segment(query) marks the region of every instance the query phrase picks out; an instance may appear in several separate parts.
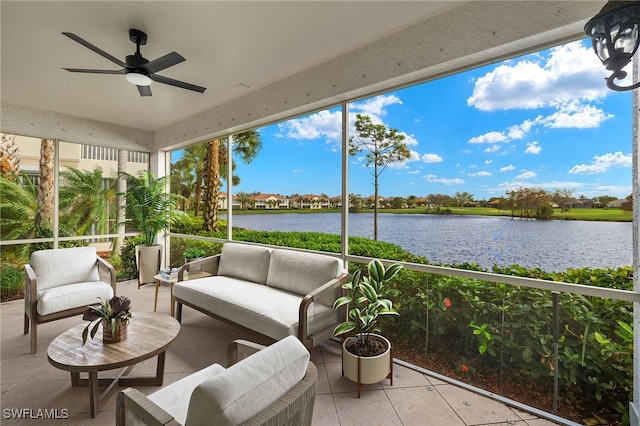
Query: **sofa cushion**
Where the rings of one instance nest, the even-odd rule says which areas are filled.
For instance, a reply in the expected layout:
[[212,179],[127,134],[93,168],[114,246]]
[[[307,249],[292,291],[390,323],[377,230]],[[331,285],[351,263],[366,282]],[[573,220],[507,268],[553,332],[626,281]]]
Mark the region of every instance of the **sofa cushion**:
[[92,282],[100,280],[96,263],[97,255],[94,247],[75,247],[77,248],[51,249],[32,252],[30,263],[37,277],[37,289],[42,290],[62,285],[84,282]]
[[281,339],[289,335],[297,335],[299,308],[302,299],[299,295],[266,286],[235,278],[220,276],[213,276],[191,280],[176,283],[173,288],[174,296],[188,303],[199,307],[214,314],[277,340]]
[[37,311],[39,315],[45,315],[66,310],[100,303],[100,299],[109,299],[113,297],[113,288],[109,284],[99,281],[94,281],[90,282],[83,282],[48,288],[44,290],[38,291]]
[[187,412],[191,395],[196,387],[204,381],[213,377],[226,370],[218,364],[213,364],[208,367],[191,374],[173,383],[163,387],[156,392],[147,397],[174,417],[178,423],[184,425],[187,417]]
[[197,386],[191,396],[186,422],[186,426],[195,425],[238,425],[258,414],[282,397],[304,378],[310,357],[305,347],[295,337],[290,336],[248,357]]
[[218,269],[218,275],[227,276],[254,282],[256,283],[265,284],[267,277],[267,271],[269,266],[270,252],[268,248],[243,244],[230,243],[226,243],[223,247]]
[[302,295],[304,296],[317,288],[342,274],[344,270],[340,259],[324,255],[287,250],[274,249],[271,253],[271,256],[266,283],[269,286]]

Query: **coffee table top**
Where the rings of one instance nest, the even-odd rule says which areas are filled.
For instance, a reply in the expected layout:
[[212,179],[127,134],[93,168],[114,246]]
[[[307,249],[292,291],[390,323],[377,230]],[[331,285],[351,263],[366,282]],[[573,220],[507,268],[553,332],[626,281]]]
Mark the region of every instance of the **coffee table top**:
[[48,347],[47,353],[49,361],[53,366],[66,371],[78,372],[99,371],[113,369],[132,365],[164,352],[177,338],[180,328],[179,322],[171,316],[159,313],[133,313],[127,329],[128,337],[126,341],[110,344],[103,344],[101,336],[103,331],[99,330],[94,339],[88,339],[86,344],[82,347],[82,332],[88,322],[80,324],[64,332],[55,338]]

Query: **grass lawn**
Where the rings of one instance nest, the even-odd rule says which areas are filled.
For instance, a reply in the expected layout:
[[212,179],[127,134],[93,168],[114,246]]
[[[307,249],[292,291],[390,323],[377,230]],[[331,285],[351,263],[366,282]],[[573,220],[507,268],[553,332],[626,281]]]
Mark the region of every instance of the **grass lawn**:
[[[573,220],[596,221],[607,221],[628,222],[632,222],[632,212],[614,208],[606,209],[578,209],[580,208],[561,213],[560,209],[555,209],[551,220]],[[449,214],[453,215],[505,216],[512,217],[511,211],[498,209],[489,207],[449,207],[450,212]],[[340,209],[309,209],[299,210],[295,209],[267,210],[259,209],[261,210],[234,210],[233,215],[244,214],[281,214],[294,213],[298,214],[331,213],[340,213]],[[427,213],[424,207],[400,209],[379,209],[379,213],[406,214],[423,214]],[[373,213],[373,209],[362,209],[357,213]],[[436,214],[436,210],[430,210],[427,214]],[[220,214],[226,214],[226,210],[220,210]]]

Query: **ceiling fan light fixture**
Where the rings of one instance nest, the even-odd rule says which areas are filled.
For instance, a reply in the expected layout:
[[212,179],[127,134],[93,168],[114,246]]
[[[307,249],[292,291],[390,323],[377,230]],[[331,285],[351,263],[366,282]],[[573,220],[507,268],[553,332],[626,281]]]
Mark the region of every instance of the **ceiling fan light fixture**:
[[130,83],[137,86],[150,86],[152,81],[147,75],[135,71],[131,71],[126,74],[126,80]]

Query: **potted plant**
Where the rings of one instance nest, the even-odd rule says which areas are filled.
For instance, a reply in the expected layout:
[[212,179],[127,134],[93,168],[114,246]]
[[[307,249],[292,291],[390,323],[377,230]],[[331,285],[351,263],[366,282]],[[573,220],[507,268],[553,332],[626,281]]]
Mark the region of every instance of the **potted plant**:
[[143,244],[136,246],[136,264],[138,272],[138,287],[143,284],[155,282],[154,276],[160,271],[161,262],[162,246],[156,243],[157,235],[169,229],[170,225],[178,218],[187,214],[177,208],[180,196],[168,192],[169,176],[156,177],[151,171],[141,171],[137,177],[126,173],[121,173],[127,184],[127,190],[124,194],[127,204],[127,222],[136,230],[142,232]]
[[350,282],[344,284],[342,288],[347,290],[347,294],[337,299],[334,303],[334,309],[338,309],[346,305],[348,309],[347,320],[336,327],[334,331],[335,336],[346,334],[350,335],[343,342],[342,358],[343,374],[357,383],[358,397],[360,397],[360,389],[362,384],[376,383],[388,377],[393,385],[392,372],[393,363],[391,349],[391,343],[383,336],[379,334],[378,320],[383,316],[398,315],[397,309],[393,308],[392,300],[382,297],[384,293],[383,286],[390,280],[402,269],[402,265],[397,263],[385,268],[381,261],[374,259],[367,265],[368,276],[363,276],[360,270],[354,273]]
[[188,263],[192,261],[201,259],[205,254],[205,252],[203,249],[196,247],[188,247],[183,253],[183,255],[185,259],[185,263]]
[[83,313],[83,320],[90,322],[85,328],[82,333],[83,345],[86,343],[89,333],[90,328],[94,321],[98,320],[90,331],[90,337],[93,339],[101,323],[103,327],[103,343],[108,344],[126,340],[127,336],[127,329],[128,321],[133,316],[129,313],[131,300],[124,296],[115,296],[108,300],[100,298],[101,302],[98,306],[91,306]]

